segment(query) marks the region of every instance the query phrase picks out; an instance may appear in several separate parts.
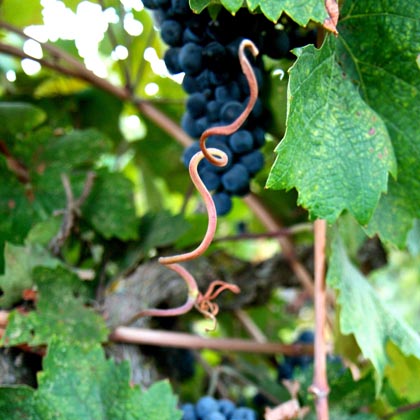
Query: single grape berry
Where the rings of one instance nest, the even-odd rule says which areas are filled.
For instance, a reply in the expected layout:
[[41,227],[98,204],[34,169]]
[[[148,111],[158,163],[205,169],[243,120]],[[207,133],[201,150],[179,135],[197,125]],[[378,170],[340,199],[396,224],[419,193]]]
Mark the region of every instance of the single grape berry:
[[180,49],[178,48],[169,48],[164,54],[164,61],[169,73],[173,74],[177,74],[181,72],[182,70],[180,66],[179,59],[179,55]]
[[183,415],[182,420],[197,420],[196,414],[195,413],[195,409],[194,405],[190,403],[185,403],[187,404],[184,404],[180,407],[183,413]]
[[209,191],[217,190],[220,186],[221,182],[220,176],[216,173],[206,168],[204,170],[200,171],[200,177],[206,187]]
[[235,194],[243,194],[247,192],[249,188],[249,182],[250,180],[249,175],[246,169],[242,164],[236,163],[225,173],[222,176],[222,183],[227,192]]
[[190,42],[184,45],[181,49],[179,55],[179,64],[182,70],[187,74],[191,75],[198,74],[202,68],[202,48],[198,45],[194,43]]
[[263,168],[264,164],[264,155],[258,150],[254,150],[251,152],[243,155],[239,158],[239,162],[244,165],[247,170],[252,177],[254,175],[258,172]]
[[225,123],[230,123],[237,119],[240,116],[244,109],[244,107],[240,102],[236,101],[230,101],[225,103],[221,109],[220,114],[220,119]]
[[230,418],[231,415],[235,409],[236,405],[231,401],[227,399],[222,399],[218,401],[219,407],[219,412],[220,412],[226,416],[228,418]]
[[202,133],[201,129],[198,125],[196,120],[187,112],[183,115],[181,122],[181,126],[185,132],[194,138],[198,138],[201,134]]
[[202,419],[203,419],[208,415],[213,412],[217,412],[218,410],[218,403],[213,397],[209,396],[204,396],[199,399],[195,407],[197,416]]
[[217,213],[219,216],[225,215],[230,212],[230,211],[232,207],[232,201],[231,196],[224,192],[217,192],[212,197],[214,202]]
[[207,99],[206,97],[203,93],[197,92],[191,95],[187,100],[186,104],[186,108],[189,113],[193,118],[197,118],[201,117],[205,115],[207,110]]
[[205,417],[204,418],[203,420],[226,420],[226,418],[222,413],[218,412],[213,412],[211,413]]
[[239,407],[234,410],[230,418],[230,420],[257,420],[256,412],[253,410],[249,408],[243,407]]
[[240,154],[248,152],[253,149],[253,139],[252,135],[249,131],[245,130],[238,130],[230,136],[229,141],[229,145],[233,152]]
[[182,45],[182,38],[183,30],[182,25],[178,22],[174,20],[165,20],[162,24],[160,29],[162,38],[165,43],[173,47]]

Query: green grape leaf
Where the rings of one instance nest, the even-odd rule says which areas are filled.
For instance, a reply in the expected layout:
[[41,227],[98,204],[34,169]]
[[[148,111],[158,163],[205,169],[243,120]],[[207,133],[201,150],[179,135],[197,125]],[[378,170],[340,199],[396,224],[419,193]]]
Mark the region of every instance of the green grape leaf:
[[116,237],[122,240],[136,239],[138,235],[139,220],[136,215],[134,204],[133,189],[132,183],[120,173],[110,173],[103,170],[98,172],[91,191],[88,198],[82,208],[82,214],[94,227],[98,231],[106,238]]
[[171,245],[183,235],[189,231],[190,225],[184,218],[182,215],[173,215],[166,211],[163,211],[155,213],[149,213],[142,217],[140,225],[140,238],[141,236],[140,246],[143,250],[146,253],[153,248]]
[[77,166],[84,166],[96,161],[100,155],[111,151],[111,142],[104,134],[94,129],[87,129],[85,130],[74,130],[61,136],[55,136],[51,137],[47,140],[43,139],[43,142],[38,145],[34,152],[36,159],[33,163],[33,167],[39,172],[43,172],[38,168],[46,166],[58,168],[61,172]]
[[168,381],[161,381],[152,385],[147,392],[143,393],[140,397],[138,417],[140,419],[173,420],[178,420],[182,417],[181,412],[176,409],[177,401],[177,397],[171,393],[170,387]]
[[0,15],[1,19],[11,24],[22,28],[29,25],[42,24],[42,6],[40,0],[30,0],[26,1],[16,0],[2,0],[0,3]]
[[0,102],[0,136],[8,133],[15,134],[29,131],[41,124],[46,118],[45,112],[41,109],[31,104],[19,102]]
[[38,374],[38,389],[33,389],[25,386],[9,387],[0,387],[0,412],[10,420],[74,420],[87,419],[104,420],[108,419],[119,420],[181,420],[181,413],[176,407],[176,400],[167,381],[156,383],[145,392],[141,392],[138,386],[130,386],[129,367],[128,363],[115,364],[112,360],[106,360],[103,349],[98,345],[92,348],[86,348],[75,345],[64,344],[55,339],[49,347],[47,355],[43,362],[43,371]]
[[3,339],[6,344],[10,346],[26,343],[32,346],[36,346],[49,343],[53,337],[58,337],[62,342],[67,341],[71,343],[79,342],[83,347],[106,341],[108,334],[103,318],[85,305],[87,300],[83,282],[74,274],[63,268],[52,269],[40,267],[35,269],[32,276],[38,292],[35,310],[27,314],[23,314],[18,311],[13,311],[10,316],[9,321]]
[[61,263],[56,259],[51,257],[49,253],[42,247],[36,245],[16,246],[7,242],[4,249],[5,261],[5,273],[0,276],[0,290],[4,293],[0,297],[0,307],[8,308],[17,301],[21,300],[23,290],[32,287],[33,283],[33,276],[32,272],[35,266],[56,267]]
[[[278,20],[282,13],[286,13],[295,21],[304,27],[311,19],[316,22],[323,23],[328,16],[323,0],[310,0],[303,2],[297,2],[293,0],[246,0],[245,4],[251,11],[255,11],[258,7],[264,15],[270,20],[274,22]],[[217,4],[221,3],[227,10],[234,14],[243,6],[244,2],[241,0],[221,0],[217,2],[213,0],[190,0],[190,6],[194,12],[199,13],[212,4]]]
[[396,393],[409,402],[418,402],[418,379],[420,376],[420,360],[412,356],[408,357],[404,356],[395,345],[391,343],[387,348],[391,363],[391,364],[386,367],[386,374],[389,384]]
[[362,2],[350,1],[343,3],[341,23],[338,28],[340,33],[337,45],[337,52],[343,65],[351,78],[355,81],[366,103],[377,112],[385,123],[392,140],[394,151],[398,165],[398,175],[397,180],[390,179],[388,193],[382,196],[377,209],[366,230],[371,235],[378,233],[383,240],[391,242],[401,247],[405,245],[408,231],[413,227],[413,218],[420,218],[420,160],[420,149],[418,117],[420,113],[420,72],[417,62],[420,46],[420,12],[417,4],[409,0],[401,0],[397,2],[378,2],[374,0],[367,0]]
[[302,26],[304,26],[311,20],[316,22],[323,23],[325,19],[329,17],[325,7],[325,3],[324,0],[310,0],[302,2],[297,2],[294,0],[247,0],[246,2],[250,10],[254,11],[258,6],[267,18],[275,22],[277,21],[283,12],[290,16],[291,18]]
[[371,361],[375,370],[376,384],[376,391],[380,391],[386,367],[391,362],[387,352],[387,346],[390,341],[394,343],[405,356],[413,356],[420,359],[420,336],[403,320],[397,317],[388,306],[383,303],[367,280],[350,261],[340,239],[336,237],[333,243],[333,251],[331,256],[327,279],[329,285],[338,291],[338,303],[340,307],[340,329],[343,334],[353,334],[364,356]]
[[304,48],[297,61],[290,71],[288,94],[289,102],[287,126],[285,137],[276,149],[277,157],[267,181],[267,187],[275,189],[290,189],[294,187],[299,191],[298,203],[309,210],[312,218],[323,218],[332,222],[346,209],[362,224],[368,222],[378,202],[381,193],[386,191],[389,171],[395,173],[395,163],[392,146],[385,125],[375,112],[362,100],[356,87],[340,67],[335,49],[335,38],[329,36],[320,51],[311,46]]
[[0,272],[3,272],[4,266],[4,255],[3,250],[5,242],[8,241],[17,244],[22,243],[37,216],[29,202],[24,185],[7,169],[5,160],[0,155]]

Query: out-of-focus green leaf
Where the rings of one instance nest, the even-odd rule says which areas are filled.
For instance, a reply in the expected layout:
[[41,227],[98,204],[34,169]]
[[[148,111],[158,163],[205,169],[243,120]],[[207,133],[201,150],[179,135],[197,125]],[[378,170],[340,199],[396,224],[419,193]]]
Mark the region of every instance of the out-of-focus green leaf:
[[9,134],[14,134],[26,132],[31,130],[46,120],[46,113],[41,109],[28,103],[18,102],[0,102],[0,135]]
[[419,393],[418,388],[418,379],[420,376],[420,360],[412,356],[408,357],[402,354],[396,346],[391,343],[387,348],[391,363],[386,368],[385,373],[390,385],[396,393],[409,403],[418,402]]
[[324,218],[331,222],[335,220],[343,210],[348,209],[361,224],[368,222],[378,202],[381,193],[387,190],[388,171],[395,173],[396,169],[392,146],[385,125],[375,113],[360,97],[356,88],[340,68],[335,50],[335,40],[330,36],[319,51],[312,46],[305,47],[290,72],[288,95],[289,102],[287,127],[285,137],[276,149],[277,157],[267,182],[268,188],[281,189],[297,188],[299,195],[298,203],[308,209],[312,217]]
[[81,92],[77,95],[81,126],[85,128],[95,128],[109,137],[113,143],[120,143],[122,135],[119,129],[119,120],[123,105],[119,99],[108,93],[98,89],[89,89]]
[[103,349],[99,345],[89,348],[73,345],[65,344],[57,340],[52,342],[43,363],[43,371],[38,374],[38,388],[34,389],[25,386],[9,387],[0,387],[0,411],[7,420],[76,420],[87,419],[104,420],[108,419],[117,420],[181,420],[181,413],[176,407],[176,399],[168,382],[160,382],[155,384],[148,390],[142,393],[137,386],[130,386],[129,367],[127,363],[116,364],[111,360],[106,360]]
[[5,251],[5,273],[0,276],[0,288],[4,294],[0,298],[0,307],[8,308],[14,303],[21,300],[23,290],[32,287],[33,283],[33,278],[32,271],[36,266],[55,267],[60,264],[58,260],[51,257],[45,249],[38,245],[16,246],[6,242]]
[[33,274],[33,281],[37,287],[38,295],[36,303],[36,309],[28,314],[23,314],[17,311],[12,312],[3,338],[4,342],[10,346],[26,343],[32,346],[47,344],[55,337],[70,344],[78,343],[82,346],[88,346],[105,341],[108,334],[103,318],[85,306],[86,299],[83,295],[84,284],[76,275],[63,268],[52,269],[42,268],[36,268]]
[[167,246],[173,243],[189,230],[190,224],[184,219],[182,215],[173,215],[166,211],[162,211],[157,213],[149,213],[142,217],[140,227],[140,236],[141,240],[140,245],[145,253],[153,248]]
[[36,0],[20,1],[22,0],[3,0],[0,3],[0,18],[5,21],[18,27],[22,28],[28,25],[35,24],[42,24],[42,6],[40,1]]
[[405,356],[413,356],[420,359],[420,336],[402,319],[397,317],[388,306],[383,303],[367,280],[349,260],[341,240],[337,236],[333,243],[333,249],[330,261],[327,280],[329,285],[338,291],[338,303],[340,307],[340,328],[343,334],[353,334],[364,356],[371,361],[375,369],[377,392],[381,387],[386,367],[390,362],[386,349],[389,341],[393,342]]
[[111,173],[104,170],[98,172],[94,182],[92,190],[82,208],[82,214],[93,226],[99,232],[106,238],[116,237],[123,240],[136,239],[138,235],[139,220],[136,215],[134,203],[133,190],[133,186],[131,182],[120,173]]
[[417,256],[420,255],[420,219],[416,219],[414,222],[414,226],[413,227],[409,233],[407,239],[407,247],[410,252],[413,256]]
[[52,239],[56,236],[60,229],[62,222],[62,218],[58,217],[52,217],[34,225],[33,228],[29,231],[25,241],[26,244],[35,245],[37,244],[42,246],[47,247]]
[[75,78],[70,78],[67,76],[55,76],[47,79],[39,84],[34,92],[34,96],[37,98],[41,98],[59,96],[64,96],[74,94],[86,88],[86,82],[80,80]]

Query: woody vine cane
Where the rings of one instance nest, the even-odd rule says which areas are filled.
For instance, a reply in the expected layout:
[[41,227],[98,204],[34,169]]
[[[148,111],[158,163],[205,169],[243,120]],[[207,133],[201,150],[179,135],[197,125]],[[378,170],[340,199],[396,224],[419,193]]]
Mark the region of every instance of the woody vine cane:
[[177,308],[165,309],[152,308],[143,310],[137,313],[124,324],[127,325],[144,316],[154,316],[161,317],[181,315],[189,311],[194,307],[207,318],[213,321],[212,329],[216,328],[216,317],[220,308],[214,300],[223,290],[229,290],[234,293],[240,293],[238,286],[219,280],[212,281],[204,295],[199,290],[194,276],[184,267],[178,264],[199,257],[205,252],[213,240],[217,225],[217,214],[214,202],[210,193],[203,182],[198,172],[198,165],[205,158],[212,164],[219,167],[225,167],[228,162],[228,156],[222,150],[215,148],[207,148],[205,143],[207,138],[214,135],[230,135],[239,129],[251,112],[258,97],[258,85],[253,69],[245,53],[245,49],[249,49],[254,57],[258,55],[258,50],[252,41],[245,39],[240,43],[238,54],[241,68],[247,80],[250,90],[250,96],[247,105],[241,114],[229,125],[213,127],[204,131],[200,139],[200,151],[193,156],[189,164],[189,172],[191,179],[205,204],[208,216],[208,225],[204,238],[198,247],[192,251],[182,254],[166,257],[160,257],[158,261],[181,276],[188,288],[188,296],[186,302]]

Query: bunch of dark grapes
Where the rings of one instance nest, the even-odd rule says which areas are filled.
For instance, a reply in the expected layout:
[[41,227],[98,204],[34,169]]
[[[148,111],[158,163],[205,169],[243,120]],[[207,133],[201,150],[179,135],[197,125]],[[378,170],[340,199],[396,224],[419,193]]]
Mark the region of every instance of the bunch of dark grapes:
[[201,397],[196,404],[187,403],[181,406],[183,414],[182,420],[257,420],[257,415],[255,411],[246,407],[238,407],[231,401],[227,399],[223,399],[217,400],[210,396]]
[[[260,93],[263,88],[264,70],[261,55],[265,54],[275,59],[289,56],[291,48],[311,42],[307,33],[300,34],[298,26],[290,22],[286,31],[282,25],[275,25],[260,14],[254,15],[242,8],[234,17],[223,8],[219,13],[216,19],[212,19],[206,10],[199,15],[193,14],[189,7],[188,0],[143,0],[145,7],[153,10],[153,14],[163,40],[169,46],[163,58],[171,74],[185,73],[182,86],[189,96],[181,123],[182,128],[193,138],[198,139],[206,129],[231,123],[242,113],[249,99],[249,86],[241,70],[238,57],[238,48],[241,41],[245,38],[252,40],[261,53],[256,59],[249,57],[252,62]],[[229,159],[228,165],[222,168],[214,166],[205,160],[199,164],[199,173],[206,187],[212,192],[218,214],[223,215],[229,212],[232,206],[231,196],[243,196],[248,193],[250,180],[264,166],[264,157],[260,150],[265,142],[265,132],[269,115],[259,98],[245,124],[236,132],[229,136],[213,136],[207,139],[206,146],[220,149],[226,153]],[[184,151],[183,162],[187,167],[190,159],[199,149],[198,141]]]

